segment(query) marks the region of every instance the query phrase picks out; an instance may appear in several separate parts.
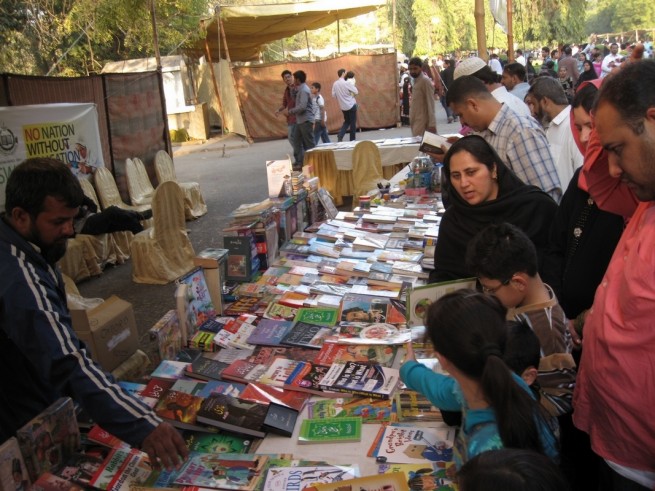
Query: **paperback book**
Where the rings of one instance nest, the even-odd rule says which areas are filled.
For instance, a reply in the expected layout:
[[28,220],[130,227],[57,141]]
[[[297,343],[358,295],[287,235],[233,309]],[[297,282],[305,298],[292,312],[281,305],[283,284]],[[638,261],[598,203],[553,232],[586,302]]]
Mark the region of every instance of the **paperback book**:
[[203,398],[182,392],[169,390],[159,402],[155,408],[155,413],[175,426],[182,429],[197,429],[196,416],[203,402]]
[[443,296],[454,291],[465,288],[475,289],[476,285],[476,278],[468,278],[466,279],[449,281],[431,284],[410,289],[407,294],[407,322],[409,326],[425,325],[424,319],[428,309],[431,304]]
[[340,483],[359,476],[359,471],[357,465],[318,465],[309,467],[304,466],[290,467],[278,467],[269,469],[267,473],[265,483],[262,491],[301,491],[310,485],[318,483]]
[[324,343],[321,349],[315,359],[315,363],[320,365],[329,366],[336,362],[341,362],[354,361],[364,363],[373,363],[388,367],[399,368],[406,350],[401,346],[396,345],[368,344],[349,344],[331,343]]
[[347,293],[343,298],[342,305],[339,317],[341,322],[356,322],[373,324],[375,323],[398,324],[403,324],[407,321],[402,314],[393,306],[389,298],[385,298],[351,293]]
[[210,380],[219,380],[224,369],[228,367],[229,363],[220,362],[203,356],[190,363],[185,369],[185,375],[191,378],[209,381]]
[[398,345],[408,343],[411,338],[411,330],[406,328],[387,323],[376,323],[372,324],[356,322],[350,323],[342,323],[338,329],[337,342],[344,344],[358,344]]
[[257,380],[260,384],[265,385],[282,388],[289,376],[300,362],[300,361],[284,358],[276,358],[268,367],[262,376]]
[[252,363],[243,359],[237,359],[224,369],[221,375],[223,380],[230,380],[245,384],[258,381],[261,376],[266,372],[268,366],[264,364]]
[[197,415],[197,421],[201,423],[240,434],[244,434],[259,438],[263,438],[267,433],[261,429],[263,424],[268,410],[268,405],[256,402],[248,401],[239,398],[228,396],[224,394],[216,394],[205,399],[202,403]]
[[338,318],[338,309],[325,307],[318,307],[314,308],[299,308],[295,318],[295,322],[300,322],[329,327],[336,325]]
[[347,362],[343,363],[334,363],[328,372],[323,378],[320,383],[322,388],[329,391],[346,392],[371,397],[383,399],[389,399],[393,394],[400,382],[400,377],[398,369],[383,367],[379,365],[354,362]]
[[240,398],[247,401],[258,402],[264,404],[275,404],[288,407],[298,412],[302,410],[310,396],[308,394],[282,389],[284,388],[275,387],[258,383],[249,383],[239,395]]
[[286,358],[301,361],[307,361],[311,362],[315,359],[318,352],[316,349],[290,346],[258,346],[245,360],[252,363],[259,364],[268,366],[275,358]]
[[407,481],[403,472],[396,472],[394,473],[372,475],[356,478],[349,480],[344,483],[317,483],[305,488],[305,491],[410,491]]
[[283,338],[293,326],[291,321],[274,320],[270,319],[261,319],[247,340],[247,343],[251,345],[259,345],[278,346]]
[[207,320],[217,317],[217,312],[212,302],[202,268],[198,267],[176,280],[177,285],[187,285],[181,289],[182,294],[178,298],[178,318],[182,331],[182,345],[186,345],[187,340],[193,336],[201,324]]
[[309,418],[361,417],[364,424],[369,423],[376,423],[389,422],[391,418],[392,405],[390,400],[377,399],[373,398],[340,398],[314,399],[308,402],[307,406]]
[[318,443],[332,443],[357,442],[361,440],[362,420],[360,417],[346,417],[342,418],[312,419],[304,419],[301,424],[298,441],[299,444]]
[[427,461],[432,462],[450,462],[453,457],[453,446],[455,434],[455,429],[447,426],[439,427],[410,426],[391,423],[390,425],[381,427],[367,454],[371,457],[385,457],[389,463],[419,463]]
[[251,447],[253,442],[252,438],[224,431],[220,432],[212,432],[209,427],[207,431],[185,430],[182,434],[188,449],[193,452],[208,453],[247,453]]
[[214,454],[192,453],[180,470],[174,483],[178,485],[242,491],[253,491],[258,483],[263,478],[262,471],[268,459],[268,456],[247,454]]
[[307,348],[320,349],[326,339],[333,334],[333,329],[331,328],[299,321],[296,321],[289,332],[284,337],[281,342],[284,345],[303,347]]
[[326,391],[321,388],[320,383],[323,378],[329,370],[329,366],[318,365],[310,362],[299,362],[293,371],[286,380],[282,386],[290,391],[296,391],[319,395],[323,397],[344,397],[344,393]]

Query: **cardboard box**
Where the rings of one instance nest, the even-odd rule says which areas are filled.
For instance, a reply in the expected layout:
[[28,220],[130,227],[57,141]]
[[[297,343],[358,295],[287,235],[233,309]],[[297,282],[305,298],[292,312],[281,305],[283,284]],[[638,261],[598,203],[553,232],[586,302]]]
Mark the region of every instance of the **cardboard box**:
[[113,370],[136,351],[138,347],[138,336],[133,309],[130,303],[115,296],[111,296],[98,306],[88,310],[74,309],[70,310],[73,328],[78,336],[86,345],[93,359],[97,362],[107,371]]

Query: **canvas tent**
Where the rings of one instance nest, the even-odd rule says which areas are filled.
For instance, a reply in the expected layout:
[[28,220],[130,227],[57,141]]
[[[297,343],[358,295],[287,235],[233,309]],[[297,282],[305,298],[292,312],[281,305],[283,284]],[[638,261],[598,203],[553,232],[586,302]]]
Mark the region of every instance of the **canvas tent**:
[[204,55],[211,64],[206,65],[206,73],[199,89],[199,99],[211,100],[218,91],[216,112],[220,112],[224,127],[231,131],[255,139],[280,138],[287,135],[285,118],[275,118],[273,112],[279,106],[284,88],[279,75],[285,68],[293,71],[301,69],[307,73],[308,82],[318,81],[322,84],[328,111],[328,127],[332,132],[339,126],[342,119],[340,110],[330,95],[331,86],[336,77],[336,71],[343,66],[360,74],[357,79],[361,94],[359,99],[361,110],[358,116],[361,127],[382,127],[395,125],[397,117],[396,66],[395,53],[370,56],[348,56],[316,62],[287,62],[268,64],[246,63],[259,60],[261,51],[266,44],[304,31],[321,28],[339,20],[366,14],[386,5],[386,0],[318,0],[318,1],[271,5],[219,7],[215,17],[205,22],[206,36],[195,48],[196,56]]

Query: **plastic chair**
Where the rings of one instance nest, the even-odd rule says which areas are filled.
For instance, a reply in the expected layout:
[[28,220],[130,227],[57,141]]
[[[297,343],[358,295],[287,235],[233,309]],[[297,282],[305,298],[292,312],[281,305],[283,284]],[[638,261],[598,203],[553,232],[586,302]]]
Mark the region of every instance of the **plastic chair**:
[[184,192],[185,214],[187,220],[193,220],[207,213],[207,207],[201,192],[199,184],[195,182],[191,182],[181,183],[177,181],[173,162],[170,156],[167,152],[161,150],[156,153],[155,160],[155,170],[159,184],[169,181],[176,181]]
[[378,147],[372,141],[362,141],[357,143],[353,152],[352,162],[353,184],[353,206],[358,205],[359,201],[359,196],[365,196],[372,190],[377,189],[377,184],[383,181],[383,177],[380,153]]
[[194,265],[195,252],[186,232],[184,208],[184,194],[179,185],[173,181],[168,181],[159,185],[155,192],[152,203],[154,226],[136,235],[132,243],[132,249],[133,281],[137,283],[160,284],[169,283],[192,269]]
[[128,187],[128,191],[132,205],[136,206],[143,205],[150,205],[154,194],[154,189],[151,183],[144,165],[142,161],[136,157],[133,159],[126,159],[126,174]]

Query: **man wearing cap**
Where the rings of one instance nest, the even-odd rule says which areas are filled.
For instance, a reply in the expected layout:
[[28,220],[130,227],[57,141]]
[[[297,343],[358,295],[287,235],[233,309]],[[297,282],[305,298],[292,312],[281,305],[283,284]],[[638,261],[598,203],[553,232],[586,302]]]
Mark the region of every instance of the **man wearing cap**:
[[456,79],[462,76],[471,75],[481,80],[486,86],[489,91],[497,101],[507,106],[516,113],[522,116],[530,117],[531,113],[526,103],[522,100],[508,92],[504,85],[500,83],[498,75],[480,58],[476,57],[469,57],[461,62],[455,69],[454,74],[454,78]]
[[492,146],[503,160],[523,182],[537,186],[559,202],[562,192],[558,175],[546,135],[541,127],[534,118],[519,116],[506,105],[500,103],[491,95],[482,81],[474,76],[461,76],[454,81],[447,94],[447,101],[454,114],[460,117],[461,122],[474,130]]
[[411,131],[413,136],[422,136],[426,130],[431,132],[436,133],[435,105],[434,96],[434,87],[429,79],[422,70],[423,64],[420,58],[414,56],[409,63],[409,73],[411,77],[412,87],[412,100],[410,106],[409,116]]

